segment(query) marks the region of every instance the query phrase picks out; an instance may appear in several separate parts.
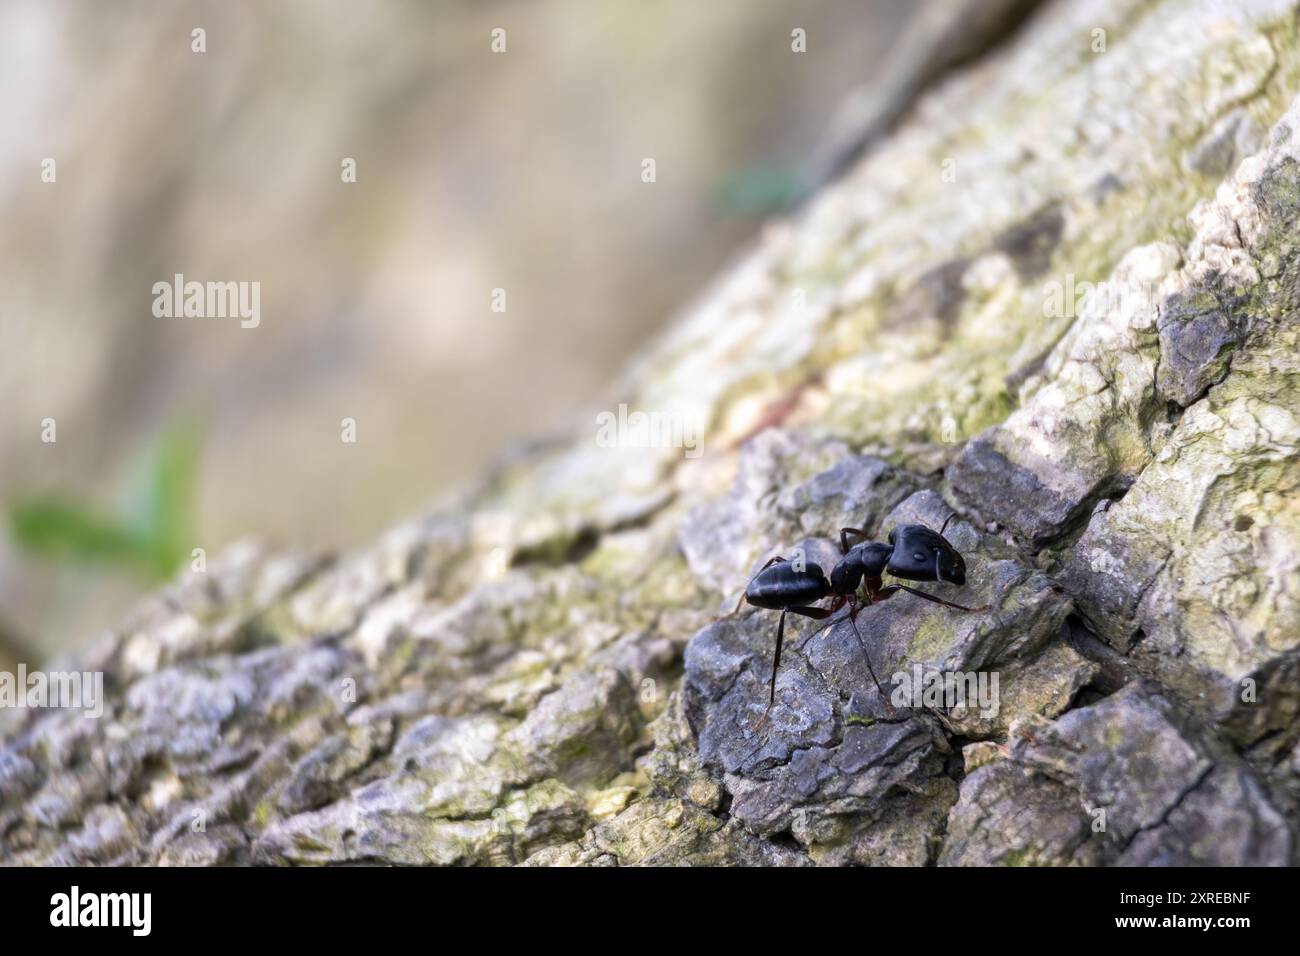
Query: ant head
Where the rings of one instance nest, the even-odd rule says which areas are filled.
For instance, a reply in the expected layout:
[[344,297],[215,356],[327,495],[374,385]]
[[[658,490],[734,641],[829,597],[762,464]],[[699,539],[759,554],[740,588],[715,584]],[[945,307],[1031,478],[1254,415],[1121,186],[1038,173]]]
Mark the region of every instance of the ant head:
[[895,577],[917,581],[941,581],[960,586],[964,584],[966,571],[963,557],[941,534],[921,525],[902,525],[892,531],[889,538],[894,547],[887,569]]
[[946,566],[941,556],[939,564],[940,579],[959,586],[964,585],[966,578],[966,569],[963,556],[950,546]]
[[[952,511],[945,520],[938,534],[942,538],[949,524],[953,519],[957,517],[957,512]],[[890,530],[887,537],[888,542],[893,547],[896,543],[896,536],[900,527],[910,527],[905,525],[903,526],[898,526]]]

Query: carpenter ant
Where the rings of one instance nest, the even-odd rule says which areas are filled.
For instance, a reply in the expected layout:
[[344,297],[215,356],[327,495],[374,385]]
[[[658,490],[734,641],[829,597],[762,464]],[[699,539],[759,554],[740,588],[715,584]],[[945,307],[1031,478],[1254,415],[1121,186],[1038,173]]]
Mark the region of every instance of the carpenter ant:
[[[782,650],[786,613],[791,613],[823,621],[848,604],[849,618],[871,677],[883,700],[888,700],[873,670],[866,645],[854,620],[861,609],[904,591],[943,606],[969,612],[988,610],[988,605],[974,608],[956,604],[902,584],[883,585],[882,574],[912,581],[932,581],[962,586],[965,582],[965,559],[942,534],[954,515],[950,515],[939,533],[923,525],[910,524],[896,527],[888,535],[888,544],[867,540],[867,532],[856,528],[841,528],[840,537],[842,557],[828,577],[817,563],[797,564],[779,556],[771,559],[749,582],[736,611],[746,602],[758,608],[780,611],[769,691],[769,703],[758,726],[763,726],[774,704],[776,679]],[[815,602],[827,597],[834,597],[829,607],[814,607]],[[864,540],[850,547],[849,540],[856,537]],[[865,596],[858,596],[859,588],[865,588]]]

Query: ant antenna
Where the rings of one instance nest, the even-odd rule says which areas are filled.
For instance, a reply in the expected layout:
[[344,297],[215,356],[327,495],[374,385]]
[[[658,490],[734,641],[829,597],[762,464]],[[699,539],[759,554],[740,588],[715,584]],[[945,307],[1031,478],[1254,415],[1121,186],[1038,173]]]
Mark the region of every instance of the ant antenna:
[[944,523],[939,533],[942,537],[949,523],[953,518],[957,516],[957,513],[954,509],[950,514]]

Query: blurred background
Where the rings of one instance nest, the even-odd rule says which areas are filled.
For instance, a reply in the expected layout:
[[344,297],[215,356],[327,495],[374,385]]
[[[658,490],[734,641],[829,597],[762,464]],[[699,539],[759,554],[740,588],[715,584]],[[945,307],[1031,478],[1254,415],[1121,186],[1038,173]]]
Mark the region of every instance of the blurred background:
[[[0,391],[0,655],[33,663],[107,625],[202,546],[210,556],[246,534],[297,548],[346,548],[415,513],[472,476],[513,440],[573,422],[631,354],[752,237],[760,224],[814,185],[837,104],[878,78],[887,53],[923,4],[909,0],[732,0],[457,2],[314,0],[175,2],[9,0],[0,6]],[[180,273],[193,280],[261,282],[261,321],[155,318],[152,285]],[[356,444],[340,441],[341,419],[356,419]],[[807,53],[792,52],[792,29],[806,30]],[[491,52],[491,32],[505,28],[506,53]],[[343,159],[356,159],[356,183],[341,181]],[[644,158],[656,160],[656,183],[641,182]],[[205,30],[206,53],[191,52],[193,29]],[[492,311],[494,288],[506,290],[506,312]],[[42,441],[45,419],[54,419],[56,441]],[[45,159],[53,158],[55,182],[42,181]]]

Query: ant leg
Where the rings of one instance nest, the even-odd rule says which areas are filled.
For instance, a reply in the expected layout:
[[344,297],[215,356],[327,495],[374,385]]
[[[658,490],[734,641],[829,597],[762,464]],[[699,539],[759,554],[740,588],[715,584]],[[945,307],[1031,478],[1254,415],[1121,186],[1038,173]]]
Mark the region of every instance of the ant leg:
[[[863,655],[864,661],[872,680],[886,707],[891,714],[895,711],[878,680],[873,669],[865,642],[856,624],[857,613],[866,605],[857,603],[856,599],[838,596],[830,608],[796,607],[789,608],[789,612],[816,619],[824,619],[829,618],[848,602],[850,606],[850,612],[847,617],[851,624]],[[827,624],[817,629],[802,642],[801,647],[814,636],[835,622],[829,620]]]
[[800,644],[798,650],[802,651],[808,642],[828,628],[834,625],[835,621],[829,619],[844,606],[848,599],[837,594],[829,608],[824,609],[812,607],[792,607],[788,609],[793,613],[819,620],[826,620],[826,623],[817,628],[807,635]]
[[795,606],[782,610],[779,621],[769,689],[769,703],[762,717],[755,726],[755,731],[759,730],[766,724],[775,701],[775,689],[783,643],[786,614],[793,613],[815,619],[827,619],[836,612],[843,603],[842,599],[836,598],[840,603],[834,604],[829,608]]
[[865,642],[856,624],[856,614],[861,606],[855,606],[848,616],[863,655],[865,664],[882,701],[890,713],[894,713],[894,709],[879,682],[874,672]]
[[864,608],[886,598],[881,596],[882,585],[882,581],[879,576],[869,577],[864,577],[863,586],[866,592],[865,598],[861,600]]
[[775,701],[775,688],[783,644],[785,622],[787,611],[783,609],[779,618],[778,626],[769,687],[769,702],[758,722],[754,725],[753,732],[760,732],[764,727],[768,720]]
[[735,607],[731,613],[727,615],[715,616],[713,620],[721,620],[729,617],[733,617],[739,614],[743,605],[745,598],[746,597],[743,591]]
[[[729,615],[714,616],[712,620],[716,621],[736,616],[740,611],[743,605],[745,598],[745,594],[743,591],[735,608]],[[778,555],[768,560],[750,580],[750,584],[758,574],[775,564],[785,560],[783,557]],[[749,589],[747,583],[746,591]]]
[[768,711],[774,705],[776,681],[782,650],[785,623],[787,611],[783,610],[780,616],[776,640],[770,682]]
[[933,595],[907,586],[895,584],[881,589],[876,595],[877,600],[883,600],[891,596],[898,591],[904,591],[938,604],[951,608],[968,612],[979,612],[988,610],[991,605],[984,605],[976,607],[969,607],[947,601]]
[[784,628],[787,610],[782,610],[779,620],[770,681],[769,702],[762,716],[754,728],[756,732],[762,729],[766,723],[774,706],[776,681],[781,655],[784,633]]
[[[850,612],[847,616],[851,624],[863,655],[865,664],[883,702],[892,715],[894,710],[876,676],[872,666],[865,642],[856,624],[856,615],[865,605],[858,604],[856,599],[839,596],[830,608],[790,607],[790,611],[810,618],[819,619],[829,618],[846,603],[850,603]],[[832,623],[828,621],[827,625],[814,631],[804,643]]]
[[850,549],[847,538],[851,535],[864,539],[868,539],[869,535],[864,530],[850,527],[841,528],[840,535],[841,549],[842,553],[847,553]]

